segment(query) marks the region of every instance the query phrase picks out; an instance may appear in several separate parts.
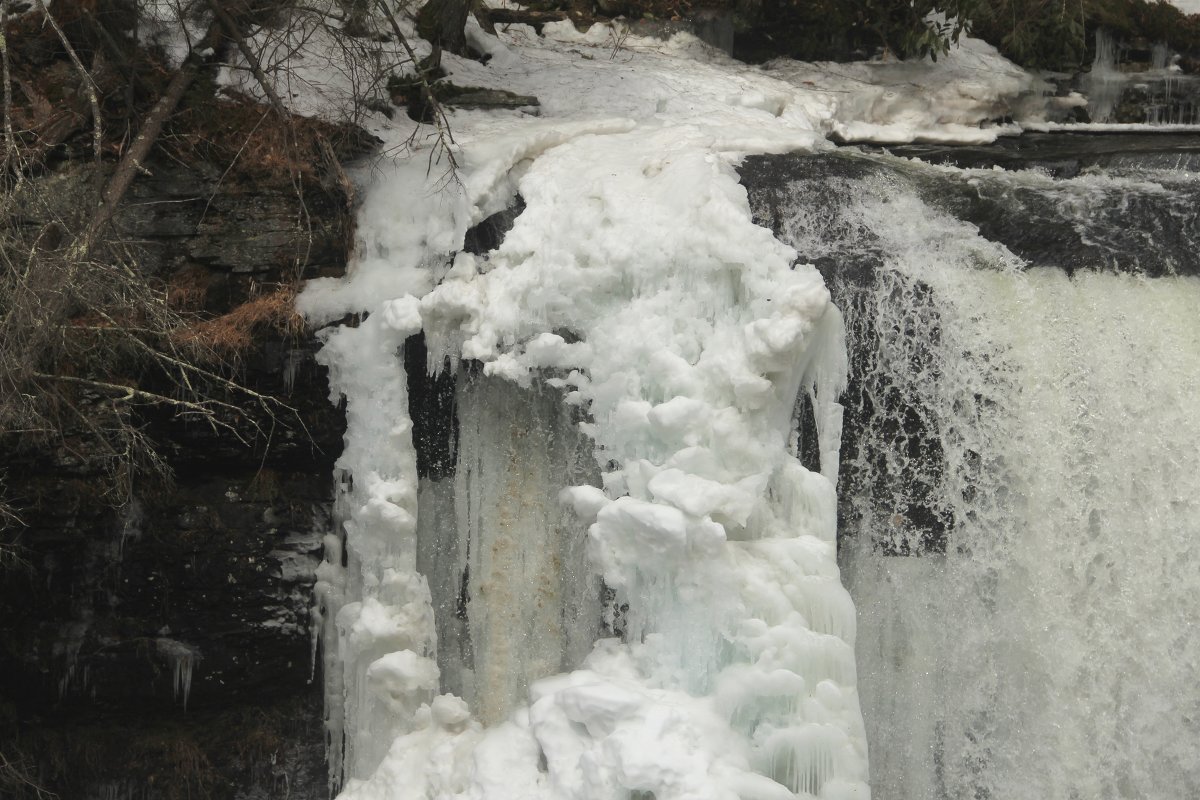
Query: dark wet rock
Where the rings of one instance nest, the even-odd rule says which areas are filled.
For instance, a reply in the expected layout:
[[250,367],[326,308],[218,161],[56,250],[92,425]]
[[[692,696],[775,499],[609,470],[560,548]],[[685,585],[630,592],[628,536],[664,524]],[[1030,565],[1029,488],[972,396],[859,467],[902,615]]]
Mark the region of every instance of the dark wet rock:
[[[174,485],[134,484],[130,501],[113,508],[112,498],[97,494],[106,462],[85,436],[66,431],[60,441],[7,458],[7,488],[27,526],[5,534],[21,559],[0,574],[0,752],[61,798],[135,797],[326,798],[321,680],[314,674],[310,614],[315,573],[331,521],[333,463],[341,449],[343,415],[329,403],[325,371],[313,358],[318,345],[311,337],[265,333],[231,367],[234,378],[253,391],[281,399],[273,414],[254,410],[229,431],[147,410],[136,420],[174,472]],[[185,275],[204,288],[196,308],[218,315],[244,302],[264,285],[289,284],[298,278],[343,272],[351,222],[345,197],[314,182],[297,194],[292,184],[225,180],[211,168],[156,162],[134,185],[128,205],[115,222],[134,247],[142,273],[167,285]],[[87,169],[67,168],[46,178],[64,191],[82,191],[94,178]]]
[[[914,386],[896,383],[894,358],[907,358],[903,371],[918,376],[938,368],[930,350],[940,339],[939,304],[931,287],[901,270],[883,269],[891,257],[881,235],[866,223],[859,207],[908,200],[904,214],[913,215],[917,198],[932,215],[944,215],[968,223],[961,236],[977,235],[1002,245],[1019,259],[962,265],[982,269],[1033,267],[1134,273],[1149,278],[1200,273],[1200,185],[1189,168],[1200,155],[1200,139],[1155,134],[1148,137],[1028,136],[980,148],[921,145],[869,150],[850,148],[831,153],[751,157],[740,168],[755,221],[798,250],[798,261],[816,265],[847,323],[850,366],[849,387],[841,399],[844,409],[839,492],[839,534],[848,535],[865,515],[883,523],[872,528],[873,546],[888,556],[928,555],[945,552],[954,517],[945,504],[947,467],[937,422]],[[801,397],[797,411],[800,429],[799,456],[812,467],[817,465],[813,411]],[[905,347],[886,349],[880,343],[899,339]],[[881,462],[891,452],[904,454],[897,463]],[[866,444],[883,441],[890,448],[870,448]],[[983,408],[988,398],[978,395],[973,399]],[[892,313],[879,314],[881,303]]]
[[483,110],[494,109],[517,109],[541,105],[535,96],[520,95],[504,90],[469,87],[458,87],[458,91],[445,93],[439,96],[444,105],[455,108]]
[[[986,147],[910,146],[885,148],[895,159],[875,149],[848,148],[833,154],[754,157],[746,161],[742,175],[756,201],[762,223],[775,228],[776,209],[788,206],[801,191],[813,206],[827,209],[812,221],[828,229],[806,237],[800,259],[846,272],[869,272],[883,258],[869,230],[850,231],[854,218],[837,212],[861,192],[911,191],[930,207],[975,226],[983,238],[1001,244],[1031,267],[1135,273],[1150,277],[1200,274],[1200,184],[1186,172],[1200,160],[1200,138],[1156,134],[1142,137],[1032,135]],[[921,162],[955,165],[959,170],[932,169]],[[1106,183],[1106,176],[1130,180]]]
[[1136,167],[1196,171],[1200,166],[1200,135],[1174,132],[1148,132],[1139,134],[1119,133],[1078,133],[1028,134],[1012,137],[1003,137],[989,145],[956,145],[922,144],[890,146],[881,149],[901,157],[966,168],[985,169],[997,166],[1007,170],[1033,169],[1043,171],[1057,178],[1072,178],[1086,170]]

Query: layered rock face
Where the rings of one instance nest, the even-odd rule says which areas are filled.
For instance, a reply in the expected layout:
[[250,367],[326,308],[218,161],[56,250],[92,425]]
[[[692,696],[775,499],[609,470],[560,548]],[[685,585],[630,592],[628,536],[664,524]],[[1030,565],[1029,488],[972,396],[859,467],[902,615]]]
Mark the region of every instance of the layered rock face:
[[[116,507],[98,492],[105,461],[70,430],[56,444],[6,459],[8,491],[26,527],[5,537],[17,546],[0,582],[0,751],[20,773],[62,797],[326,797],[327,790],[319,680],[314,679],[309,617],[314,573],[330,523],[332,465],[341,448],[342,414],[328,402],[325,375],[312,358],[317,344],[309,337],[253,328],[254,344],[231,355],[233,377],[252,391],[279,398],[289,406],[220,428],[179,419],[166,411],[137,418],[175,474],[173,485],[133,485],[130,501]],[[171,291],[187,291],[192,308],[222,315],[273,287],[344,270],[350,214],[343,194],[314,184],[298,190],[289,182],[223,180],[216,168],[163,162],[137,181],[116,225],[135,250],[139,270]],[[41,179],[64,201],[95,176],[69,165]],[[0,796],[34,794],[0,774]]]

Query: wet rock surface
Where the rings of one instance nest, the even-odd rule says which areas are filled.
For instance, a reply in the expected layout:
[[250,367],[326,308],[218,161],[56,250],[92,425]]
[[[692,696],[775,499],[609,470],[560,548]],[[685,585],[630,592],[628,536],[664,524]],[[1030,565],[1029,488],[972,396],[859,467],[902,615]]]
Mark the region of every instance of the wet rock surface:
[[[905,536],[881,537],[872,545],[885,556],[944,554],[955,518],[942,500],[947,466],[939,424],[913,386],[896,383],[893,370],[879,368],[888,360],[904,359],[904,374],[917,375],[937,370],[930,349],[941,340],[938,299],[931,287],[913,277],[885,277],[890,256],[886,245],[859,212],[859,203],[878,204],[910,220],[915,213],[941,215],[970,224],[959,235],[972,236],[970,228],[1019,257],[1003,265],[1062,270],[1069,275],[1085,270],[1128,273],[1147,278],[1200,274],[1200,186],[1190,165],[1200,156],[1200,139],[1158,133],[1150,136],[1037,136],[1006,140],[985,148],[918,145],[880,149],[847,148],[833,153],[751,157],[739,168],[756,221],[796,248],[799,262],[816,265],[846,321],[850,374],[844,404],[839,493],[839,535],[850,535],[865,512],[905,531]],[[815,467],[813,413],[800,398],[800,456]],[[890,315],[881,331],[880,286]],[[898,336],[906,347],[882,347],[883,339]],[[1002,265],[983,261],[962,266],[996,270]],[[900,464],[886,462],[888,452],[903,453]],[[888,442],[891,449],[870,444]]]
[[965,168],[991,168],[997,166],[1007,170],[1029,169],[1040,170],[1056,178],[1071,178],[1090,170],[1113,168],[1152,167],[1167,170],[1195,171],[1200,164],[1200,134],[1165,132],[1123,133],[1061,133],[1045,134],[1029,133],[1014,137],[1003,137],[988,145],[911,144],[877,148],[902,157]]
[[[232,375],[249,390],[281,399],[273,414],[258,410],[229,430],[180,419],[167,412],[145,412],[137,420],[174,472],[173,485],[134,484],[128,501],[116,504],[96,491],[106,463],[67,434],[57,444],[7,460],[7,492],[16,502],[26,527],[5,539],[15,541],[18,560],[5,564],[0,586],[0,752],[40,785],[64,798],[175,797],[314,798],[327,796],[320,680],[314,673],[310,615],[312,587],[330,522],[332,466],[341,449],[342,416],[329,402],[324,369],[315,363],[316,341],[306,335],[267,334],[231,362]],[[218,315],[254,296],[260,287],[344,270],[350,213],[339,194],[314,184],[298,195],[291,185],[237,184],[205,169],[155,163],[117,223],[136,248],[143,273],[169,285],[183,274],[200,287],[200,307]],[[88,176],[68,171],[49,177],[65,191]],[[0,796],[34,795],[0,782]]]
[[[848,148],[837,153],[808,156],[767,156],[748,159],[741,173],[768,221],[796,186],[835,209],[846,203],[849,184],[881,197],[897,187],[914,192],[927,206],[977,227],[982,237],[1002,245],[1031,267],[1097,270],[1153,276],[1198,274],[1200,264],[1193,256],[1200,244],[1200,184],[1194,176],[1200,153],[1200,140],[1194,135],[1151,134],[1142,136],[1026,135],[985,147],[916,145],[885,148]],[[853,220],[835,211],[825,215],[831,247],[801,257],[819,267],[836,265],[840,275],[849,270],[866,275],[882,258],[868,229],[848,238],[844,229]],[[929,164],[957,167],[943,170]]]

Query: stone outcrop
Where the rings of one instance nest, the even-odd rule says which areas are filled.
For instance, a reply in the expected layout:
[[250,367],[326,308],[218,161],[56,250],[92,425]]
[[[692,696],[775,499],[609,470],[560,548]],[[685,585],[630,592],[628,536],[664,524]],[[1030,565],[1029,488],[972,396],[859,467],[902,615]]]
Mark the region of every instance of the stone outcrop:
[[[315,675],[309,621],[312,585],[330,523],[332,465],[341,448],[342,416],[328,401],[324,371],[314,362],[315,343],[309,336],[266,331],[232,358],[234,377],[253,391],[279,398],[290,407],[235,424],[235,432],[148,412],[138,419],[174,471],[173,485],[134,485],[130,501],[116,507],[96,490],[106,464],[67,434],[58,444],[6,459],[8,490],[26,526],[5,533],[19,560],[6,563],[0,581],[0,751],[24,775],[63,798],[326,797],[320,678]],[[313,180],[298,192],[291,181],[235,180],[208,165],[187,166],[163,159],[138,179],[114,224],[135,251],[139,270],[166,289],[193,292],[193,306],[216,316],[238,307],[265,285],[293,285],[305,278],[343,271],[351,228],[346,196]],[[43,178],[64,202],[96,178],[88,168],[66,166]],[[0,796],[34,795],[7,782],[0,774]]]

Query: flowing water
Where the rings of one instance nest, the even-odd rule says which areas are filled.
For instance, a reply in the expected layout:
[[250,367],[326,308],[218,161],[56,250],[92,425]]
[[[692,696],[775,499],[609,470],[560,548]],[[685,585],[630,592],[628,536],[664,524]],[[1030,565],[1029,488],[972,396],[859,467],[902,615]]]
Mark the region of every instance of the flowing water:
[[1164,44],[1156,44],[1147,52],[1126,51],[1132,49],[1127,45],[1119,44],[1108,31],[1100,28],[1094,32],[1094,59],[1089,71],[1082,76],[1080,87],[1088,98],[1086,113],[1092,123],[1130,123],[1152,125],[1194,125],[1200,122],[1200,82],[1194,74],[1185,74],[1173,63],[1175,59]]
[[883,800],[1182,798],[1200,796],[1200,415],[1194,409],[1200,394],[1200,181],[1192,155],[1156,153],[1074,157],[1074,168],[1054,170],[1063,153],[1043,158],[1034,169],[954,168],[871,153],[753,159],[742,172],[759,217],[821,269],[846,320],[852,362],[839,488],[840,563],[859,614],[857,657],[874,796]]
[[[450,280],[417,305],[411,296],[325,336],[333,387],[347,398],[348,446],[339,462],[341,530],[329,536],[319,582],[334,775],[346,774],[349,797],[391,797],[393,785],[431,796],[862,798],[866,792],[865,716],[872,790],[878,800],[1162,800],[1200,796],[1200,414],[1200,148],[1189,138],[1027,138],[988,149],[911,148],[749,158],[741,173],[757,218],[819,269],[838,309],[829,308],[818,275],[746,218],[741,191],[725,171],[713,197],[654,183],[655,170],[629,168],[662,195],[611,191],[622,237],[596,234],[560,263],[532,245],[558,208],[551,194],[529,200],[506,241],[510,217],[478,227],[466,238],[488,268],[469,275],[499,294],[521,334],[520,347],[484,366],[457,358],[467,307]],[[536,161],[557,192],[583,161]],[[689,179],[709,163],[698,157],[669,167]],[[655,228],[646,215],[699,198]],[[732,234],[704,239],[702,226],[733,219]],[[575,285],[563,267],[572,257],[591,271]],[[799,391],[796,438],[788,449],[789,412]],[[597,282],[594,264],[621,269]],[[579,292],[567,314],[556,304]]]

